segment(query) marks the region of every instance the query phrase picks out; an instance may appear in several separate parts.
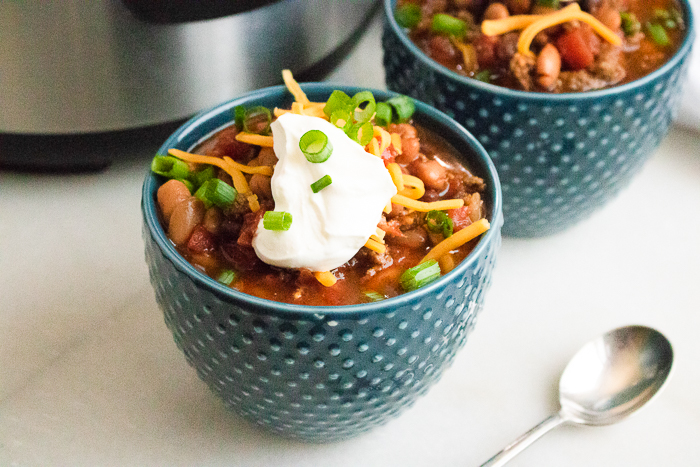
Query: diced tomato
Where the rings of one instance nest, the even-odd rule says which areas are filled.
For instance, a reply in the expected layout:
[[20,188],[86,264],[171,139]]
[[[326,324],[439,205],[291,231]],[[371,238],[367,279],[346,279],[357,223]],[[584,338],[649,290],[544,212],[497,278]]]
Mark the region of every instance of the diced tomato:
[[469,208],[466,206],[464,206],[456,209],[448,210],[448,215],[453,222],[453,232],[456,232],[466,227],[472,223],[472,222],[469,216]]
[[404,236],[399,227],[400,225],[397,220],[386,221],[382,219],[378,224],[379,228],[387,233],[387,235],[399,237]]
[[214,250],[216,245],[214,236],[201,225],[197,225],[194,229],[187,243],[187,248],[194,253],[202,253]]
[[244,215],[244,222],[239,235],[237,242],[239,245],[248,247],[252,246],[252,241],[258,225],[263,216],[265,211],[260,209],[253,213],[248,213]]
[[385,166],[386,166],[390,163],[396,162],[395,161],[396,157],[398,153],[394,147],[394,146],[390,144],[382,153],[381,155],[381,159],[383,160]]
[[587,42],[580,30],[578,28],[567,31],[556,39],[556,46],[560,54],[563,63],[571,70],[579,70],[584,69],[591,65],[595,58],[590,46]]
[[254,156],[255,152],[254,146],[238,141],[235,138],[239,132],[234,125],[221,131],[215,146],[209,154],[216,157],[230,156],[234,161],[248,161]]

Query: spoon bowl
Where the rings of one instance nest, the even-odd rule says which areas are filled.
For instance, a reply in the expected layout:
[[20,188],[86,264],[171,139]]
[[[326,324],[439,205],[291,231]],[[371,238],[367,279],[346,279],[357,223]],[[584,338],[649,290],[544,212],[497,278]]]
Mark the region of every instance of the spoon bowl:
[[650,400],[659,390],[668,378],[672,366],[673,350],[668,340],[656,330],[641,326],[629,326],[616,329],[585,345],[576,353],[562,374],[559,387],[561,411],[568,420],[576,423],[597,426],[612,424],[631,414]]
[[568,363],[560,379],[559,390],[560,410],[517,439],[485,463],[481,467],[495,467],[503,465],[547,432],[564,423],[597,426],[607,425],[618,422],[643,406],[657,394],[668,379],[672,368],[673,352],[670,342],[659,331],[643,326],[628,326],[612,330],[583,346]]

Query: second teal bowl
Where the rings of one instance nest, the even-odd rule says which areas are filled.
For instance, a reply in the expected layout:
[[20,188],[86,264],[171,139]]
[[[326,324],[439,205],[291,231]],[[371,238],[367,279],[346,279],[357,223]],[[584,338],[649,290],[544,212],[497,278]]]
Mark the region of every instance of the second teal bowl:
[[512,90],[465,77],[442,66],[430,58],[413,43],[392,16],[396,0],[384,0],[385,20],[382,43],[387,88],[415,97],[445,112],[472,132],[486,149],[496,166],[501,180],[504,199],[504,235],[520,237],[537,237],[560,232],[587,218],[624,188],[652,154],[666,135],[678,108],[687,71],[688,60],[695,35],[693,18],[687,0],[680,0],[687,32],[683,43],[674,56],[662,67],[643,78],[627,84],[593,92],[556,94]]

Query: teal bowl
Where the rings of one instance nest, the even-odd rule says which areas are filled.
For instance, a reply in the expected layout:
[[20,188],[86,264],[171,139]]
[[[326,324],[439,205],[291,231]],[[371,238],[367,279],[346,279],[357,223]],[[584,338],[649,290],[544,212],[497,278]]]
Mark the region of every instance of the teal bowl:
[[385,20],[382,40],[386,85],[391,90],[412,96],[437,108],[464,125],[481,142],[497,167],[503,189],[504,235],[519,237],[538,237],[560,232],[587,218],[611,199],[632,180],[666,135],[679,105],[695,32],[693,19],[687,0],[680,0],[687,28],[683,43],[674,56],[659,69],[636,81],[608,89],[590,92],[554,94],[513,90],[467,78],[442,66],[423,53],[409,38],[393,18],[394,0],[384,0]]
[[[484,179],[488,188],[484,198],[492,228],[480,238],[473,252],[451,272],[421,289],[379,302],[341,307],[316,307],[285,304],[246,295],[221,284],[201,273],[180,256],[162,229],[156,210],[155,194],[163,180],[149,172],[144,181],[142,195],[143,233],[146,259],[155,296],[176,343],[201,379],[236,413],[262,427],[283,436],[317,442],[326,442],[355,436],[394,417],[425,393],[448,367],[474,327],[490,284],[494,263],[501,241],[501,189],[495,167],[475,138],[451,118],[418,101],[415,122],[441,135],[457,149],[473,172]],[[199,114],[179,128],[160,148],[160,154],[173,147],[187,151],[221,128],[232,124],[234,107],[241,104],[288,108],[293,100],[285,87],[278,86],[254,92]],[[314,83],[301,85],[311,100],[324,101],[337,87],[351,95],[361,89]],[[378,101],[390,98],[394,93],[372,90]]]

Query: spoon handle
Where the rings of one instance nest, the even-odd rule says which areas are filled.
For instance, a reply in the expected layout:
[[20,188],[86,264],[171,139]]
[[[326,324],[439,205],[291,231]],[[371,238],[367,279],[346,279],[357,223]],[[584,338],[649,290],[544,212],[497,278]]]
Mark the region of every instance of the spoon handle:
[[549,417],[515,440],[481,466],[482,467],[499,467],[504,465],[518,454],[528,447],[543,435],[566,421],[559,413]]

